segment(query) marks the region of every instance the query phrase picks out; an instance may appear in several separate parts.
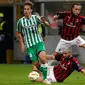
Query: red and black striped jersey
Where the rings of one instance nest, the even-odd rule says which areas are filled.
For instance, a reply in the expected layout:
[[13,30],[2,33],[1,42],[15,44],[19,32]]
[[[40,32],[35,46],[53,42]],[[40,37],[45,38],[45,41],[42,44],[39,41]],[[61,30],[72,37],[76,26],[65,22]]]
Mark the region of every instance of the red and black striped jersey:
[[84,24],[85,26],[85,17],[83,16],[79,16],[81,15],[76,16],[71,12],[58,12],[57,15],[58,15],[58,19],[63,19],[63,25],[61,33],[61,37],[66,40],[72,40],[78,36],[80,35],[80,29],[81,25],[83,25]]
[[55,78],[57,81],[58,82],[63,82],[74,70],[81,71],[81,69],[83,69],[81,65],[80,67],[80,65],[76,58],[74,57],[70,57],[72,58],[65,59],[64,56],[59,56],[59,55],[54,58],[59,61],[60,61],[59,65],[53,67],[55,68],[53,70]]

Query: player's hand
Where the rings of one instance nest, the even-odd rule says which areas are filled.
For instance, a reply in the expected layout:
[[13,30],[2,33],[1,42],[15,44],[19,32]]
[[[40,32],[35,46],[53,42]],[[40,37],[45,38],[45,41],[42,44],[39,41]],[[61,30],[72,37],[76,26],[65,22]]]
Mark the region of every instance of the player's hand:
[[44,16],[41,16],[41,22],[42,22],[47,26],[49,27],[50,25],[47,20],[46,20]]
[[45,17],[43,16],[41,16],[41,20],[42,22],[46,21]]
[[59,18],[57,17],[59,16],[55,15],[53,16],[53,20],[57,20]]

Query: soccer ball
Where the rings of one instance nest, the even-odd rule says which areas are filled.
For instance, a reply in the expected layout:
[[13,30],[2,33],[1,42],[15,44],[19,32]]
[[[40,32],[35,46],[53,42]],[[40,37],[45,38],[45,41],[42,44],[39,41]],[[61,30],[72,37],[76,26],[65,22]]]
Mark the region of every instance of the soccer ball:
[[28,78],[32,81],[33,81],[39,78],[39,73],[35,71],[33,71],[29,73]]

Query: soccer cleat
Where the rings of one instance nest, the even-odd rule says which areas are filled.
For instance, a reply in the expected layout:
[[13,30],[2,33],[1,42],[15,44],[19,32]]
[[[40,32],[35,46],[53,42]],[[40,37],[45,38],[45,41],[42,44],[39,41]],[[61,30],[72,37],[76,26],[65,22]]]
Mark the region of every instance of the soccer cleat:
[[46,79],[42,82],[46,84],[51,84],[51,82]]

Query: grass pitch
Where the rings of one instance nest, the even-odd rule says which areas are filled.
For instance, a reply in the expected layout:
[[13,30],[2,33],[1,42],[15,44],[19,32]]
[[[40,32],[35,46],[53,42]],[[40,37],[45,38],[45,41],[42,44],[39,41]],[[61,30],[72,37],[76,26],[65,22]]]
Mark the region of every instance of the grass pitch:
[[[32,82],[28,79],[28,75],[32,70],[32,65],[30,64],[25,64],[27,65],[23,64],[0,64],[0,85],[45,85],[45,84],[37,82]],[[74,72],[62,83],[52,83],[52,85],[85,85],[85,76],[83,76],[83,74],[79,72],[76,71]]]

